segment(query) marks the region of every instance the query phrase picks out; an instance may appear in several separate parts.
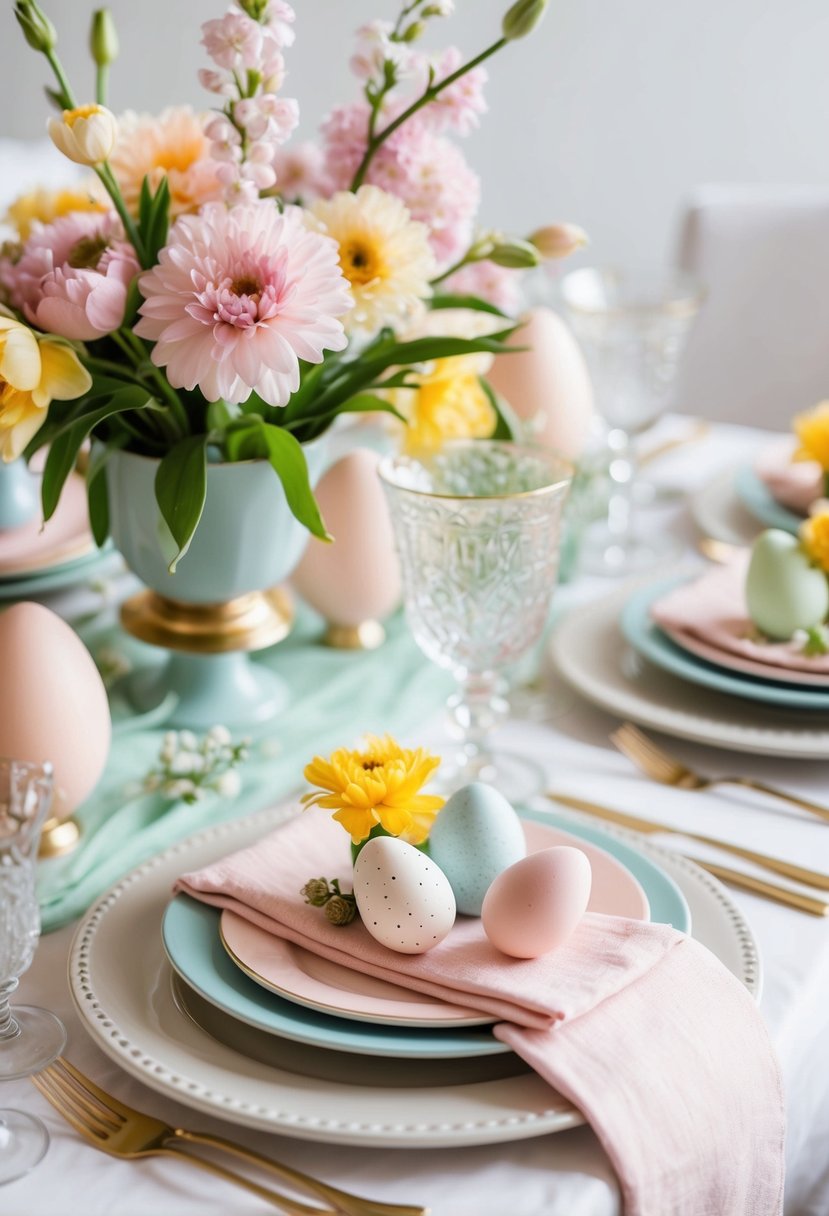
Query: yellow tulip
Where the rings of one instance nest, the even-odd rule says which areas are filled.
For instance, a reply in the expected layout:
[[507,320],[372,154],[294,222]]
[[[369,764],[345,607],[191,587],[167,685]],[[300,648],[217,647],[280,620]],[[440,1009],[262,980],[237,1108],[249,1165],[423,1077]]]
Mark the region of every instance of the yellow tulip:
[[93,104],[62,111],[61,118],[51,117],[48,122],[48,133],[56,147],[69,159],[76,163],[92,167],[100,164],[107,160],[114,148],[118,137],[118,123],[113,113],[103,106]]
[[46,420],[49,404],[53,399],[72,400],[88,391],[93,381],[70,346],[56,339],[38,335],[16,319],[3,314],[0,318],[0,457],[6,462],[16,459]]
[[415,453],[439,449],[447,439],[491,437],[497,423],[497,415],[480,379],[490,368],[493,359],[489,354],[475,353],[437,359],[426,365],[424,370],[411,373],[413,387],[388,390],[383,394],[408,421],[402,444],[407,452]]

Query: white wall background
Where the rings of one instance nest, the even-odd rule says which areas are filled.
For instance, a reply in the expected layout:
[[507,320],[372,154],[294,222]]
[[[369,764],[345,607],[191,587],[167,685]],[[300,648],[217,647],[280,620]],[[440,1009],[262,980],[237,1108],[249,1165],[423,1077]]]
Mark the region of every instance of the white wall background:
[[[829,166],[829,9],[824,0],[553,0],[543,24],[530,39],[510,47],[491,63],[490,112],[482,129],[467,141],[468,157],[484,179],[483,221],[521,232],[553,218],[573,219],[587,227],[592,239],[591,258],[653,260],[671,250],[677,212],[685,193],[697,183],[719,181],[822,183]],[[224,0],[110,0],[121,34],[122,56],[113,75],[112,108],[158,109],[174,100],[206,104],[195,71],[206,62],[198,43],[200,22],[223,11]],[[289,54],[288,92],[301,99],[304,135],[310,136],[330,105],[355,95],[347,67],[351,31],[370,16],[396,14],[396,0],[296,0],[298,43]],[[25,45],[13,19],[11,0],[0,7],[0,136],[39,137],[47,114],[40,86],[49,81],[47,65]],[[61,53],[79,95],[91,88],[91,71],[85,52],[89,6],[82,0],[42,0],[59,29]],[[496,36],[508,0],[457,0],[457,16],[441,25],[440,34],[472,53]]]

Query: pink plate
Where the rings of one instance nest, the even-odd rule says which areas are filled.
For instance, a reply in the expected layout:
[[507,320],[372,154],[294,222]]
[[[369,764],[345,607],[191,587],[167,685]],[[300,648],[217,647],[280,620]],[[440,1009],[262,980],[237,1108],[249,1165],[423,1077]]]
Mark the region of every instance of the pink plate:
[[[220,929],[222,943],[235,963],[254,981],[285,999],[338,1017],[404,1026],[430,1027],[490,1025],[495,1019],[342,967],[269,933],[227,909],[221,914]],[[529,853],[559,845],[573,845],[588,855],[592,870],[592,890],[587,910],[641,920],[650,920],[648,898],[639,883],[622,864],[605,851],[584,840],[544,824],[528,820],[523,822]]]
[[766,664],[720,648],[683,629],[671,629],[660,623],[659,628],[679,647],[700,658],[722,668],[737,671],[779,684],[802,685],[824,688],[829,695],[829,677],[826,673],[808,672],[779,665]]
[[31,520],[17,528],[0,531],[0,578],[5,579],[52,569],[56,566],[87,554],[94,548],[94,542],[89,525],[86,490],[83,478],[74,473],[67,481],[55,512],[44,528],[40,510]]

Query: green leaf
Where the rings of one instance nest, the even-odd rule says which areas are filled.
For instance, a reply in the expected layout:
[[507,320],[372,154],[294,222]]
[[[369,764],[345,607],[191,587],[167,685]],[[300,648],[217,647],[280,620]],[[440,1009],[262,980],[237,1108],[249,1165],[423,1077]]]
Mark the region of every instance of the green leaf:
[[144,242],[146,255],[150,266],[158,261],[158,253],[166,244],[170,218],[170,190],[166,175],[162,180],[153,199],[149,229]]
[[187,552],[203,512],[206,496],[206,435],[195,435],[181,440],[163,458],[156,473],[155,484],[156,499],[162,516],[177,547],[177,551],[168,565],[169,573],[174,574],[178,563]]
[[137,316],[139,308],[143,302],[143,297],[138,285],[140,276],[136,275],[131,281],[127,293],[124,317],[123,326],[131,328]]
[[96,543],[100,547],[104,544],[109,533],[109,510],[107,486],[106,466],[115,450],[124,446],[126,442],[126,436],[116,440],[110,440],[106,446],[94,445],[87,469],[86,476],[87,497],[91,530]]
[[362,413],[383,412],[391,415],[404,424],[407,420],[391,403],[373,394],[365,393],[351,398],[336,408],[331,415],[316,416],[308,420],[307,424],[293,424],[299,433],[296,437],[303,443],[310,442],[323,434],[336,416],[345,413]]
[[510,320],[509,316],[494,305],[476,296],[446,293],[433,295],[428,302],[431,310],[456,309],[465,309],[484,312]]
[[57,506],[65,481],[75,466],[79,449],[95,426],[114,414],[143,408],[151,399],[146,390],[136,386],[122,386],[106,403],[94,409],[88,410],[75,419],[67,422],[52,436],[43,474],[41,492],[44,520],[50,519]]
[[520,422],[507,402],[497,393],[483,376],[479,376],[478,379],[496,414],[497,420],[496,426],[490,438],[498,440],[515,441],[520,440]]
[[264,423],[258,416],[249,415],[244,421],[249,425],[235,427],[227,433],[226,447],[230,460],[239,460],[264,458],[268,460],[281,481],[289,507],[294,515],[314,536],[327,541],[332,539],[325,526],[311,488],[305,454],[301,445],[291,433],[283,428]]

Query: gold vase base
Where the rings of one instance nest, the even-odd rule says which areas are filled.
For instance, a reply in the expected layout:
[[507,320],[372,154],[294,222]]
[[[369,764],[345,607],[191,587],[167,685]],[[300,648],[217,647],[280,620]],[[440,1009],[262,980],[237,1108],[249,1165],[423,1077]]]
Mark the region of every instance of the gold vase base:
[[263,591],[252,592],[219,604],[189,604],[164,597],[152,591],[143,591],[125,601],[121,608],[121,623],[127,632],[141,641],[167,649],[203,655],[262,650],[284,639],[290,631],[293,619],[293,606],[289,594],[280,587]]
[[386,631],[380,622],[373,620],[368,620],[354,626],[348,626],[329,624],[323,640],[326,645],[334,648],[350,650],[374,650],[383,644],[386,638]]
[[74,818],[60,819],[51,816],[44,824],[41,833],[38,851],[39,858],[48,858],[60,856],[67,854],[74,850],[80,842],[81,832],[79,824]]

